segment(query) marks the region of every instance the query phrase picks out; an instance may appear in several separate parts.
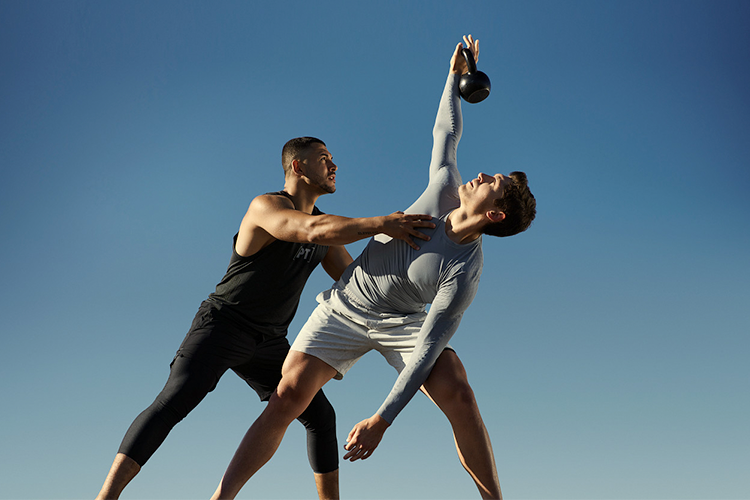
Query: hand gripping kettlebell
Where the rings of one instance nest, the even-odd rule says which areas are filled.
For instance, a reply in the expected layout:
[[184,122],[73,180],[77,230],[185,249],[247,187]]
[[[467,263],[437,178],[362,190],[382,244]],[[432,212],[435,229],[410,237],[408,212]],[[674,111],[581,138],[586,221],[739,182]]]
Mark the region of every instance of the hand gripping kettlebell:
[[489,77],[484,73],[477,70],[475,61],[472,53],[468,48],[463,48],[462,53],[467,63],[468,68],[468,72],[461,76],[459,83],[459,91],[464,100],[470,103],[479,103],[490,95],[491,85]]

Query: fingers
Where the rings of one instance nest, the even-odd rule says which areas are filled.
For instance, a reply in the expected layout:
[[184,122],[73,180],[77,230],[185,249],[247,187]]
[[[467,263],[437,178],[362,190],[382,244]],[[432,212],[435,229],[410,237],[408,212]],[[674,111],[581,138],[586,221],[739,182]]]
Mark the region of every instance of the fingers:
[[401,239],[411,246],[414,250],[419,250],[419,246],[413,241],[413,237],[426,241],[430,239],[430,236],[424,234],[417,229],[420,228],[427,228],[432,229],[436,227],[435,223],[431,222],[432,216],[425,214],[405,214],[402,212],[396,212],[390,216],[390,221],[391,227],[384,230],[385,233],[394,238]]
[[431,228],[431,229],[436,227],[435,223],[431,222],[431,217],[427,216],[424,219],[424,216],[419,216],[410,218],[405,221],[405,224],[410,228]]
[[432,216],[424,214],[410,214],[403,216],[403,221],[407,224],[412,227],[417,227],[434,228],[436,223],[431,222]]
[[415,250],[419,250],[420,248],[411,238],[407,237],[402,239],[411,247]]
[[428,221],[432,219],[432,216],[427,214],[410,214],[406,215],[405,213],[406,218],[410,219],[411,220],[417,220]]
[[[436,227],[435,223],[431,222],[432,217],[428,215],[422,214],[420,215],[415,215],[411,216],[411,222],[409,230],[411,237],[415,237],[427,241],[431,240],[429,236],[415,229],[416,228],[428,228],[432,229]],[[412,243],[411,241],[410,245],[414,248],[418,250],[420,248]]]
[[343,459],[348,460],[355,461],[361,458],[365,454],[365,450],[364,445],[357,443],[357,439],[351,436],[355,433],[356,427],[350,433],[347,439],[347,444],[343,447],[349,452],[344,455]]
[[374,450],[367,450],[362,446],[358,446],[360,447],[354,448],[344,455],[343,459],[348,460],[352,462],[359,460],[364,460],[370,457]]
[[373,453],[375,449],[367,449],[364,445],[358,444],[349,443],[343,447],[349,451],[345,454],[343,458],[344,460],[348,460],[352,462],[359,460],[363,460],[369,458]]
[[463,36],[463,40],[467,48],[471,50],[474,56],[475,61],[478,62],[479,50],[478,42],[478,38],[476,41],[470,33],[468,36],[466,35]]
[[415,250],[419,250],[420,248],[413,240],[414,237],[425,241],[430,241],[431,237],[415,229],[416,228],[435,228],[435,224],[431,222],[417,218],[408,222],[407,232],[409,233],[402,239]]

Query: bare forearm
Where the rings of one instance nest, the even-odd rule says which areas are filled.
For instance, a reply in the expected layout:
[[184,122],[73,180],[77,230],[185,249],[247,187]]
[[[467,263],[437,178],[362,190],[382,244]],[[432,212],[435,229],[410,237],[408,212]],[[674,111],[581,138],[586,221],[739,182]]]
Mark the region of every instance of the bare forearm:
[[385,217],[350,218],[333,215],[320,215],[311,220],[302,230],[303,238],[312,243],[326,245],[345,245],[384,232],[385,226]]
[[362,218],[349,218],[332,215],[321,215],[308,218],[297,230],[300,234],[301,241],[327,245],[343,245],[379,234],[385,234],[393,238],[404,240],[415,249],[419,249],[413,238],[428,240],[430,237],[420,232],[418,228],[434,228],[435,224],[430,222],[431,216],[423,214],[405,214],[401,212],[396,212],[386,216]]

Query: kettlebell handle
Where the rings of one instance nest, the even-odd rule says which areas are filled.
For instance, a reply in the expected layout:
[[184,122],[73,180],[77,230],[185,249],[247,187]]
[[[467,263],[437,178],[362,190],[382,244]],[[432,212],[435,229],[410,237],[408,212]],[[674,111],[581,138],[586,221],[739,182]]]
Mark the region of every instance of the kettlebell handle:
[[489,95],[491,88],[491,84],[488,76],[481,71],[477,70],[475,59],[471,51],[466,48],[462,48],[462,54],[466,60],[468,72],[460,77],[458,87],[461,96],[469,103],[477,103],[482,101]]
[[468,74],[474,74],[477,70],[476,63],[473,55],[471,51],[467,48],[462,48],[462,54],[467,63],[468,69]]

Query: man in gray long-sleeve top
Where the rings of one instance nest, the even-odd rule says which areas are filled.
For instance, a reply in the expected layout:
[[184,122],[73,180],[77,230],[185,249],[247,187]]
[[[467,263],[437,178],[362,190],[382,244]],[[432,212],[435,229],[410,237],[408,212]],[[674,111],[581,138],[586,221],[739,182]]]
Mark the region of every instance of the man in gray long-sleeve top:
[[[451,422],[461,462],[473,478],[483,498],[502,498],[490,442],[460,360],[448,344],[476,293],[483,263],[481,242],[483,234],[509,236],[526,230],[535,216],[536,205],[523,172],[492,176],[482,173],[464,185],[457,168],[456,151],[463,130],[458,85],[460,76],[467,71],[460,42],[453,53],[450,72],[443,92],[433,132],[434,141],[427,188],[406,213],[430,214],[437,227],[424,232],[432,237],[418,251],[390,237],[376,236],[332,288],[318,295],[318,305],[294,343],[283,367],[283,378],[265,411],[247,432],[213,498],[232,498],[252,475],[271,458],[289,424],[328,380],[342,377],[362,355],[375,348],[400,372],[390,393],[376,414],[356,425],[350,433],[344,459],[355,460],[369,458],[388,427],[421,387],[444,412]],[[463,40],[476,58],[479,44],[470,35]]]

